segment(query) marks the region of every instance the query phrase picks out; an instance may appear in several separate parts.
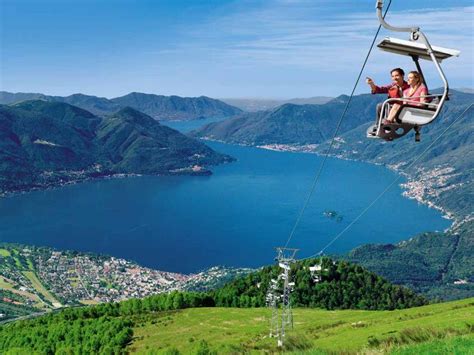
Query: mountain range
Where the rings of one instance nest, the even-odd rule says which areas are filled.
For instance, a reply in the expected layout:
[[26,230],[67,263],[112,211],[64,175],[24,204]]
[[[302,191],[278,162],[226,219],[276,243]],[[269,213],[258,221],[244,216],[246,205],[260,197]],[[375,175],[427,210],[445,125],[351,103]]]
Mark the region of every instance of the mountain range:
[[126,107],[111,115],[104,117],[97,116],[83,109],[66,103],[37,100],[32,100],[10,105],[0,105],[0,192],[28,189],[47,186],[101,176],[120,174],[178,174],[182,173],[201,174],[210,173],[205,167],[233,160],[230,157],[217,153],[204,144],[186,136],[160,123],[151,117],[132,108]]
[[114,113],[125,107],[130,107],[142,112],[152,117],[157,120],[190,120],[214,117],[228,117],[241,113],[242,111],[221,101],[203,96],[190,98],[175,96],[166,96],[133,92],[120,97],[110,99],[88,95],[80,94],[74,94],[66,97],[58,96],[51,96],[38,93],[12,93],[4,91],[0,91],[0,104],[11,104],[29,100],[42,100],[52,102],[62,102],[82,108],[98,116],[102,116]]
[[332,97],[320,96],[305,98],[281,99],[274,99],[252,98],[221,98],[220,100],[230,105],[235,106],[247,112],[251,112],[262,111],[272,109],[277,107],[288,103],[300,105],[309,104],[323,104],[328,102],[333,99]]
[[[343,94],[325,104],[309,105],[286,104],[270,110],[260,112],[244,113],[228,120],[207,125],[193,132],[193,136],[221,140],[231,143],[254,145],[279,144],[319,144],[330,138],[336,126],[337,121],[342,112],[349,97]],[[347,131],[368,121],[374,116],[377,99],[371,95],[360,95],[352,103],[347,115],[350,119],[344,121],[341,127],[341,132]]]
[[[446,234],[413,237],[414,243],[399,245],[365,246],[349,257],[393,281],[415,288],[431,297],[449,298],[453,295],[474,296],[472,265],[474,258],[474,227],[472,219],[474,164],[472,153],[474,146],[472,111],[465,112],[474,100],[473,94],[452,90],[452,95],[438,119],[422,129],[422,143],[415,143],[412,134],[392,142],[387,142],[365,138],[365,131],[372,122],[377,102],[383,100],[382,96],[358,95],[353,98],[332,148],[331,155],[346,159],[355,159],[388,166],[406,175],[408,179],[406,186],[408,196],[441,209],[457,222]],[[100,116],[70,104],[40,97],[35,100],[0,106],[0,192],[47,186],[101,176],[120,174],[151,174],[208,173],[207,166],[230,161],[230,157],[219,154],[199,142],[160,124],[153,118],[132,108],[114,103],[117,113]],[[312,105],[286,104],[268,111],[243,113],[223,121],[207,125],[191,133],[193,137],[219,140],[231,143],[292,149],[323,154],[328,148],[337,123],[350,97],[342,95],[324,104]],[[110,100],[104,99],[101,107],[95,97],[79,95],[73,99],[96,104],[96,109],[112,110]],[[411,277],[412,273],[393,273],[401,264],[412,265],[414,272],[427,277],[417,281]],[[425,148],[436,139],[436,144],[421,156]],[[16,94],[15,99],[25,99],[27,94]],[[425,259],[421,270],[416,262]],[[470,284],[452,286],[457,281]],[[4,95],[3,100],[11,100],[12,96]],[[465,116],[455,122],[464,111]],[[439,246],[439,253],[432,252]],[[449,131],[443,132],[451,124]]]

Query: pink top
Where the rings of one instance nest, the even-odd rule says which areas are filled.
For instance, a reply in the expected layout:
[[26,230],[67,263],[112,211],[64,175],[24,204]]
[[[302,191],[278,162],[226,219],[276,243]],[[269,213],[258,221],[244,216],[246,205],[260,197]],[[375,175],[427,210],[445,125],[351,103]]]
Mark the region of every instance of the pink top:
[[418,88],[410,95],[410,92],[411,88],[408,88],[403,91],[403,97],[405,98],[409,98],[410,102],[404,102],[404,104],[412,105],[417,106],[422,106],[421,104],[417,104],[412,102],[410,101],[422,102],[427,102],[427,98],[421,98],[420,96],[424,95],[428,95],[428,91],[426,86],[424,84],[420,84]]

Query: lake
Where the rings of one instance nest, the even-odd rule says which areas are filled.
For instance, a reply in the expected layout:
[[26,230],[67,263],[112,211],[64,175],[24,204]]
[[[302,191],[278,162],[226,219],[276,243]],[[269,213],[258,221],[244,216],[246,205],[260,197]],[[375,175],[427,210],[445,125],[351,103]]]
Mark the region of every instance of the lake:
[[[49,246],[57,248],[102,253],[133,260],[143,265],[166,271],[193,272],[215,265],[254,267],[272,263],[275,253],[274,248],[285,244],[299,212],[302,207],[322,158],[312,154],[279,152],[212,142],[206,143],[216,150],[235,157],[237,162],[212,168],[213,176],[136,177],[123,179],[98,180],[46,191],[38,191],[0,199],[0,241]],[[304,257],[315,254],[350,223],[397,175],[384,167],[330,158],[297,230],[288,246],[300,249],[297,256]],[[421,232],[446,229],[451,223],[441,217],[440,213],[401,196],[402,190],[397,187],[388,191],[372,209],[325,251],[330,254],[345,252],[363,243],[392,243],[407,239]],[[195,128],[196,123],[173,122],[167,124],[183,131]],[[335,211],[339,219],[324,215],[326,211]]]

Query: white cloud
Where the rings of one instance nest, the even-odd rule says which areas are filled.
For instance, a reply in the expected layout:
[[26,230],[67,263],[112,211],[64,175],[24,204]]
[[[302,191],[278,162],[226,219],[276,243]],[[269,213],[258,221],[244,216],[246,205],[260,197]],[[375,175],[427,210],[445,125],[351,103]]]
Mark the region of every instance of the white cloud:
[[[193,44],[178,45],[174,50],[178,53],[182,51],[207,54],[211,54],[213,62],[232,67],[253,66],[260,65],[313,70],[347,71],[362,63],[378,26],[375,11],[368,12],[342,13],[327,8],[327,3],[292,0],[277,0],[261,8],[240,7],[229,13],[215,18],[197,28],[193,28],[189,35]],[[472,77],[473,51],[473,19],[474,7],[456,7],[440,9],[423,9],[415,11],[388,12],[387,21],[395,26],[418,25],[425,32],[432,44],[461,50],[461,57],[452,60],[455,64],[447,63],[453,78],[466,78],[466,69]],[[405,61],[394,56],[390,59],[374,50],[370,69],[371,73],[386,75],[387,67],[392,59],[394,63]],[[382,30],[380,37],[389,35],[408,39],[408,34],[392,33]]]

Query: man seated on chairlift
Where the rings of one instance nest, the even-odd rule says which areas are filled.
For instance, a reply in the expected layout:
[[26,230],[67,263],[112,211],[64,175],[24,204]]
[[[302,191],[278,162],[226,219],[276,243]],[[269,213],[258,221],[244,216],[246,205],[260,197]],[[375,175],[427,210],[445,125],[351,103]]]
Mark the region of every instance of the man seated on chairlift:
[[[367,77],[366,80],[367,84],[371,87],[371,93],[376,94],[387,93],[389,98],[403,98],[403,91],[411,87],[408,84],[404,79],[404,70],[400,68],[396,68],[391,70],[392,83],[384,86],[377,86],[371,78]],[[383,103],[379,103],[377,106],[377,113],[376,122],[378,122],[382,108]]]

